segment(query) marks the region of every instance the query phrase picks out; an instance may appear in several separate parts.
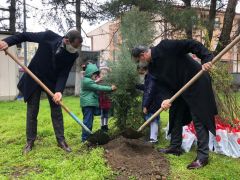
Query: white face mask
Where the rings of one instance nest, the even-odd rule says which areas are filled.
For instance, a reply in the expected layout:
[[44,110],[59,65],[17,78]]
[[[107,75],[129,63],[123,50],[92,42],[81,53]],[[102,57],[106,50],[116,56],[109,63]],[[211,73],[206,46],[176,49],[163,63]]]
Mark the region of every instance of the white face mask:
[[149,64],[149,62],[147,61],[140,61],[139,64],[140,67],[147,67]]
[[75,48],[70,44],[66,44],[65,46],[67,51],[70,53],[75,53],[79,50]]

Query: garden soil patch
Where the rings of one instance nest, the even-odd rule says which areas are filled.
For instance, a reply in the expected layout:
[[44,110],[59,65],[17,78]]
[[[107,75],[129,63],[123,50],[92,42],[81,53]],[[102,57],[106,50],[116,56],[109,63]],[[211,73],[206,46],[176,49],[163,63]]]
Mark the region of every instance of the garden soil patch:
[[135,177],[138,179],[164,179],[168,176],[169,170],[169,163],[167,159],[155,149],[153,147],[151,144],[138,139],[127,139],[121,136],[120,137],[111,141],[107,144],[103,146],[105,150],[105,157],[109,165],[114,171],[118,172],[117,179],[122,180],[128,179],[130,177]]

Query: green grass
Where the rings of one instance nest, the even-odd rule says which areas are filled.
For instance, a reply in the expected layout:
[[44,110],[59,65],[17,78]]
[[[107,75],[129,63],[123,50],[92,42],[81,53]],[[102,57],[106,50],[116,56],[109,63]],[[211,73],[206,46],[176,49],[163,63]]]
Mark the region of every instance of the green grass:
[[[0,174],[0,179],[91,179],[114,179],[114,173],[107,165],[103,157],[103,149],[99,148],[88,150],[84,144],[80,143],[81,127],[64,112],[65,132],[65,136],[67,141],[74,151],[71,153],[67,154],[57,147],[50,116],[49,106],[47,100],[42,100],[38,120],[38,137],[33,150],[28,155],[24,156],[21,153],[22,149],[25,144],[25,126],[26,122],[25,118],[26,110],[26,106],[22,101],[6,102],[0,102]],[[179,157],[171,156],[165,156],[169,159],[171,166],[171,173],[168,179],[239,179],[240,173],[240,159],[235,159],[212,153],[210,155],[210,164],[205,168],[198,170],[190,171],[186,169],[186,165],[192,161],[196,155],[195,149]],[[79,117],[82,118],[82,116],[79,105],[79,98],[71,97],[66,97],[64,100],[65,104]],[[161,132],[160,143],[157,147],[163,147],[168,145],[168,142],[164,138],[163,132]],[[166,112],[161,115],[163,127],[167,124],[168,117]],[[96,118],[94,124],[94,130],[99,129],[99,118]],[[111,128],[113,128],[113,120],[111,123]]]

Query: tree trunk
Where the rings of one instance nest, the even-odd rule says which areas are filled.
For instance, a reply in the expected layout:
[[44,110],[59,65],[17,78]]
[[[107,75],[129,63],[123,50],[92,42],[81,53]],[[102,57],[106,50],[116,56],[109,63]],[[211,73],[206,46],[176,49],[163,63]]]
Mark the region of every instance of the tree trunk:
[[9,28],[11,33],[15,33],[16,31],[16,26],[15,28],[16,20],[16,0],[11,0],[10,3],[9,11],[10,13],[9,24]]
[[[79,49],[79,56],[76,60],[76,65],[75,82],[75,90],[74,94],[75,96],[79,96],[80,95],[81,73],[81,68],[80,66],[82,61],[82,57],[81,46]],[[77,30],[81,33],[81,9],[80,11],[81,5],[81,0],[76,0],[76,26]]]
[[209,14],[209,22],[207,27],[209,42],[211,42],[213,35],[215,21],[216,11],[217,0],[211,0],[211,2]]
[[215,53],[217,54],[223,49],[227,46],[231,39],[230,38],[231,33],[232,29],[232,26],[235,15],[235,11],[237,3],[238,0],[229,0],[228,3],[224,18],[223,26],[222,30],[217,47],[216,48]]
[[[192,39],[192,23],[190,23],[189,27],[186,27],[185,31],[188,39]],[[185,4],[185,8],[187,9],[191,9],[191,0],[183,0],[184,4]]]

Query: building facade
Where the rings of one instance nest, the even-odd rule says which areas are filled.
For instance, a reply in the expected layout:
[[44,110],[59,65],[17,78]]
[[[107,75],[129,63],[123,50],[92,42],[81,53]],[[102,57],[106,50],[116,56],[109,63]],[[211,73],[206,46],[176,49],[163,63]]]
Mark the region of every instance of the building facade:
[[[5,101],[14,100],[18,94],[18,90],[16,84],[18,83],[19,79],[18,65],[8,56],[3,52],[0,52],[0,101]],[[15,55],[17,54],[17,50],[15,46],[8,49],[11,53]],[[6,33],[0,33],[0,39],[3,39],[5,38],[10,35]]]

